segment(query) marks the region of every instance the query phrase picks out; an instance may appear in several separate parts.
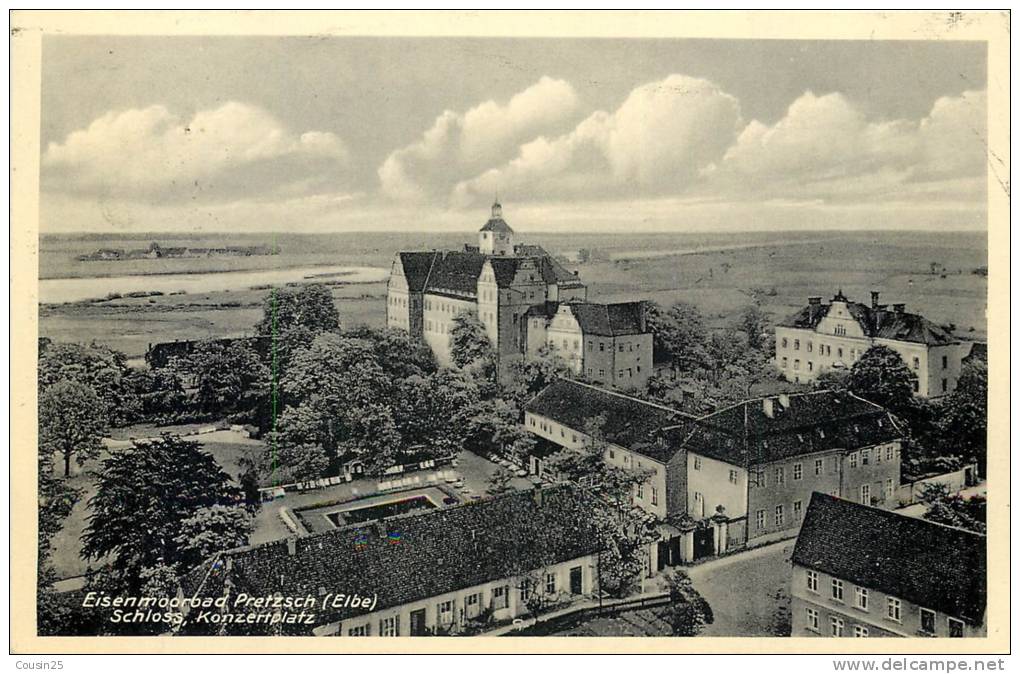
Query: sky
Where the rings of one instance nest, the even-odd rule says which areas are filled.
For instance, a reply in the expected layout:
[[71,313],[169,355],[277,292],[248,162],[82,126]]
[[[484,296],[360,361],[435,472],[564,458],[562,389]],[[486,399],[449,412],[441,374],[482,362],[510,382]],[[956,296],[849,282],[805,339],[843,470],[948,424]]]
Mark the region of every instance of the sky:
[[94,37],[49,35],[43,39],[40,229],[47,232],[472,230],[483,224],[497,192],[510,226],[523,231],[707,231],[863,229],[983,230],[986,226],[986,48],[981,42],[856,41],[274,37]]

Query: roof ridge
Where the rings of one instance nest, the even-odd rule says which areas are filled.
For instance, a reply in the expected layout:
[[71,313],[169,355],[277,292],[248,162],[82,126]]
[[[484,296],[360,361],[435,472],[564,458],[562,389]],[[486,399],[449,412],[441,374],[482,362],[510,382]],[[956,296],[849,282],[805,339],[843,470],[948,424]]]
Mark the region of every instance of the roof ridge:
[[636,402],[658,408],[672,413],[677,414],[694,419],[696,418],[681,411],[670,408],[658,403],[653,402],[625,394],[620,392],[607,389],[570,378],[565,377],[560,380],[568,382],[604,393]]
[[900,513],[895,510],[890,510],[869,504],[859,503],[852,500],[834,496],[821,492],[814,492],[811,498],[819,497],[832,503],[837,503],[840,507],[865,509],[880,517],[884,517],[888,519],[896,519],[900,517],[900,521],[910,521],[922,527],[926,526],[932,529],[944,529],[953,530],[987,540],[987,534],[974,531],[960,527]]

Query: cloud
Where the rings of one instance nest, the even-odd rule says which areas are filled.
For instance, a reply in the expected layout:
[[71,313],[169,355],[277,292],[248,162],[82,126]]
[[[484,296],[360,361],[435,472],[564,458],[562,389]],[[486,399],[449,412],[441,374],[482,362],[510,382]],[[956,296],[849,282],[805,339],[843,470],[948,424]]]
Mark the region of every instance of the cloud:
[[377,170],[383,194],[400,201],[444,200],[456,181],[509,159],[521,144],[545,133],[558,131],[576,119],[579,103],[573,87],[567,82],[544,76],[538,82],[513,96],[505,105],[490,100],[461,113],[448,110],[442,113],[418,141],[391,153]]
[[335,134],[320,131],[292,132],[264,109],[238,102],[227,102],[219,107],[196,112],[188,121],[161,105],[105,113],[86,128],[72,132],[61,142],[51,142],[42,156],[43,182],[50,189],[81,193],[138,197],[181,196],[183,191],[195,196],[222,198],[238,190],[254,192],[277,189],[316,176],[339,182],[349,154],[343,142]]
[[983,198],[983,192],[974,190],[985,170],[985,92],[965,92],[959,96],[938,98],[928,116],[919,120],[871,121],[857,106],[837,92],[820,96],[808,91],[792,103],[782,119],[770,126],[754,120],[748,124],[722,160],[704,169],[705,192],[742,196],[792,196],[836,199],[844,197],[902,198],[905,190],[929,197],[933,191],[927,183],[935,183],[959,196],[961,190]]
[[718,160],[735,139],[741,124],[739,101],[708,80],[673,74],[665,79],[636,87],[615,112],[596,111],[567,133],[554,138],[538,137],[520,146],[516,157],[501,166],[494,167],[455,185],[453,199],[458,204],[472,203],[488,194],[497,186],[503,191],[548,197],[676,194],[684,191],[698,176],[700,169]]

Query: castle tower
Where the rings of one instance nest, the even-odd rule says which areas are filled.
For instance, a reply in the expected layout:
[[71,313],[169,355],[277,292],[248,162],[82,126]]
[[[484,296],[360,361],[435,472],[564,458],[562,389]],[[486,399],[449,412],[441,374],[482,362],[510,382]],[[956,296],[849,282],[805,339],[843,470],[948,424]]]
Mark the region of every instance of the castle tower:
[[503,219],[501,205],[497,199],[492,206],[491,217],[479,232],[479,251],[484,254],[500,256],[512,256],[514,252],[514,232]]

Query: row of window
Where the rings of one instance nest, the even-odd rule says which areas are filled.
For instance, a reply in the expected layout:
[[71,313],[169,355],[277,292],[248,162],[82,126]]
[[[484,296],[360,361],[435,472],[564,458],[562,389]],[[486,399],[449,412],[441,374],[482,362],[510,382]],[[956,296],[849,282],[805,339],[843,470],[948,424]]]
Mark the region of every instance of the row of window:
[[[832,349],[831,345],[822,343],[818,345],[818,354],[832,356]],[[814,344],[809,339],[806,343],[806,352],[810,353],[814,352]],[[785,337],[780,340],[781,348],[785,349],[789,348],[789,339]],[[793,350],[799,351],[801,346],[800,339],[793,339]],[[852,358],[856,360],[860,352],[856,349],[851,349],[850,352]],[[842,358],[844,354],[843,347],[837,347],[837,357]]]
[[[693,469],[697,471],[701,471],[703,466],[702,457],[695,455],[693,457]],[[738,470],[730,469],[728,478],[730,483],[737,484],[739,479],[739,475]]]
[[[871,613],[870,593],[868,588],[850,584],[853,589],[852,607],[866,613]],[[895,623],[902,623],[903,615],[903,605],[901,600],[891,596],[886,596],[884,618]],[[930,609],[919,607],[920,632],[927,634],[935,634],[937,613]],[[846,582],[837,578],[831,578],[829,589],[829,597],[831,601],[841,604],[846,604]],[[809,592],[820,595],[819,582],[819,572],[806,570],[806,587]],[[949,631],[951,637],[963,637],[964,622],[948,616]],[[818,610],[808,608],[808,627],[818,632]],[[833,626],[832,636],[843,636],[842,632],[835,633],[835,622]],[[834,622],[837,618],[842,621],[839,616],[832,616]]]
[[388,297],[388,304],[392,306],[396,306],[407,307],[407,297],[392,296],[392,295]]
[[[773,527],[779,529],[791,524],[800,522],[803,515],[803,503],[800,499],[792,503],[792,519],[787,523],[785,505],[781,504],[775,506],[773,513]],[[760,509],[756,511],[756,530],[760,532],[768,529],[768,512],[764,509]]]

